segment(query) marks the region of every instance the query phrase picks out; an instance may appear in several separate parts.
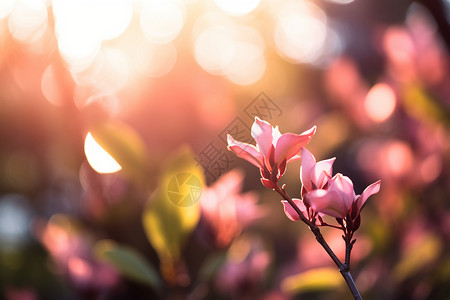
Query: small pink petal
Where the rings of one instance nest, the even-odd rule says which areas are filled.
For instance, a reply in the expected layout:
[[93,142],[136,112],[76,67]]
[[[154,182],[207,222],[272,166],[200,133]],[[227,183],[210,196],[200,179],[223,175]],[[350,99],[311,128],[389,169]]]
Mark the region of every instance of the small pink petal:
[[[284,207],[284,211],[286,215],[289,219],[293,221],[297,221],[301,219],[300,218],[298,214],[295,210],[289,203],[288,201],[284,200],[281,201]],[[305,215],[306,209],[306,208],[302,200],[298,199],[293,199],[294,204],[299,208],[301,212]]]
[[337,173],[330,181],[330,185],[328,189],[328,190],[332,190],[338,192],[341,196],[344,201],[346,206],[346,210],[349,210],[353,202],[356,197],[353,186],[353,183],[349,177],[345,176],[344,177],[341,173]]
[[302,160],[301,164],[300,173],[300,177],[303,187],[305,187],[307,191],[311,191],[313,189],[312,184],[312,180],[311,175],[316,165],[316,161],[312,153],[305,148],[302,148],[301,153]]
[[290,133],[284,134],[278,139],[275,149],[275,161],[279,162],[285,159],[289,162],[291,158],[292,158],[298,154],[302,148],[302,147],[306,146],[314,134],[316,130],[316,126],[315,126],[299,135],[294,134]]
[[314,182],[317,188],[322,188],[328,181],[332,176],[332,167],[334,162],[336,158],[333,158],[321,161],[317,163],[314,169]]
[[340,193],[334,190],[329,190],[317,189],[310,192],[305,195],[305,201],[307,201],[313,210],[322,213],[335,217],[340,218],[344,218],[348,211],[348,208],[345,202]]
[[381,184],[381,180],[378,180],[370,185],[364,190],[359,199],[358,205],[358,209],[361,210],[367,200],[370,196],[379,192]]
[[258,167],[261,168],[263,167],[263,157],[261,153],[259,152],[255,146],[245,143],[237,142],[239,141],[234,140],[231,135],[227,134],[228,147],[227,148],[238,156],[248,161]]
[[256,140],[257,146],[259,150],[265,158],[269,158],[270,151],[273,141],[272,131],[273,129],[271,125],[267,122],[262,120],[255,116],[255,120],[252,126],[251,131],[251,135]]

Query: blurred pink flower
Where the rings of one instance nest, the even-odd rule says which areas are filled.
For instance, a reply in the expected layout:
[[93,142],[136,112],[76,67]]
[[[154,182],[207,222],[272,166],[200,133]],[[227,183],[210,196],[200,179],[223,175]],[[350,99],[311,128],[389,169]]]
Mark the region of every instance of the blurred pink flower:
[[365,189],[361,195],[356,195],[354,191],[353,184],[350,178],[339,173],[338,173],[328,182],[328,189],[317,189],[305,194],[304,198],[306,205],[311,207],[313,210],[338,218],[344,218],[348,215],[350,215],[352,220],[354,220],[358,217],[361,210],[368,198],[372,195],[378,193],[380,186],[380,181],[374,182]]
[[243,178],[243,173],[237,170],[232,170],[219,178],[212,186],[203,191],[201,202],[202,214],[205,218],[211,227],[215,244],[219,247],[227,247],[235,237],[239,235],[244,227],[248,225],[256,219],[264,216],[265,212],[261,207],[256,205],[257,199],[256,195],[252,192],[241,194]]
[[218,273],[215,280],[218,290],[227,295],[232,299],[261,299],[261,286],[267,274],[268,268],[271,262],[271,254],[268,250],[262,238],[257,236],[244,235],[234,241],[227,253],[225,261]]
[[41,220],[37,220],[35,232],[36,236],[47,250],[52,260],[56,272],[66,275],[77,288],[84,289],[99,290],[112,287],[118,283],[119,279],[118,273],[114,269],[108,265],[97,261],[92,255],[92,237],[86,232],[82,230],[78,223],[74,220],[64,215],[53,215],[48,222]]
[[228,145],[228,149],[240,157],[245,159],[256,166],[260,168],[262,177],[261,180],[266,187],[272,188],[273,186],[284,173],[286,169],[286,164],[290,161],[300,158],[299,152],[309,141],[314,134],[316,130],[315,126],[299,135],[289,133],[281,134],[277,126],[273,127],[267,122],[256,117],[251,129],[251,134],[256,142],[256,146],[249,144],[236,141],[231,135],[227,135]]

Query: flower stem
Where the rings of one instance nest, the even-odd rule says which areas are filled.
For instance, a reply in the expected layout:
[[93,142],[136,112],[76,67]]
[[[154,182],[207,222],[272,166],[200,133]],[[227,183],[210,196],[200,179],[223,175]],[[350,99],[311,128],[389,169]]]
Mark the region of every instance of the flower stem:
[[287,194],[285,190],[276,185],[274,189],[276,191],[287,201],[296,212],[301,220],[308,226],[315,236],[316,239],[321,245],[339,269],[341,274],[345,280],[355,300],[363,300],[353,280],[350,270],[349,262],[352,243],[346,243],[346,255],[345,262],[347,263],[342,263],[329,246],[322,235],[318,226],[306,218],[301,211],[293,201],[291,197]]

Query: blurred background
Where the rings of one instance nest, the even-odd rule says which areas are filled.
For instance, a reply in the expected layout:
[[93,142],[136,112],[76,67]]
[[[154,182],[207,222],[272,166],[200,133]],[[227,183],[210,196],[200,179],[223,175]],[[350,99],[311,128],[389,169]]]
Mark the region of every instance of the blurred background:
[[[60,299],[349,299],[351,295],[335,266],[304,225],[287,220],[278,195],[262,186],[258,169],[226,150],[225,134],[231,133],[237,140],[251,142],[250,127],[256,115],[280,127],[281,132],[301,133],[315,124],[319,128],[307,148],[320,160],[336,156],[334,170],[353,179],[357,195],[375,180],[382,179],[381,192],[371,197],[362,213],[362,223],[352,255],[352,273],[364,299],[450,299],[450,128],[450,75],[449,60],[450,30],[450,1],[267,0],[1,0],[0,13],[0,300]],[[300,197],[299,162],[290,164],[283,180],[291,197]],[[345,253],[340,231],[323,229],[324,236],[341,259]]]

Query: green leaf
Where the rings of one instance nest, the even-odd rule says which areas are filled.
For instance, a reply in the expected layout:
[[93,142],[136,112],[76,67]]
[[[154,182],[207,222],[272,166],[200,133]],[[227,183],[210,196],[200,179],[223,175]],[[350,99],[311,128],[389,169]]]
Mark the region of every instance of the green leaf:
[[112,156],[123,169],[126,174],[135,178],[143,179],[150,173],[150,164],[147,150],[144,142],[134,129],[124,123],[116,121],[105,123],[99,124],[93,127],[90,131],[95,140],[108,154]]
[[441,252],[442,248],[442,243],[439,238],[432,234],[427,234],[419,239],[412,245],[406,249],[401,258],[394,268],[393,273],[394,278],[398,281],[402,281],[415,274],[436,260]]
[[294,294],[304,292],[319,291],[326,290],[335,289],[343,285],[344,280],[338,270],[334,268],[315,268],[317,269],[312,269],[305,272],[287,277],[282,281],[281,286],[283,291],[290,294]]
[[131,247],[120,245],[111,240],[99,240],[94,247],[94,254],[98,259],[106,262],[118,270],[122,275],[147,285],[155,289],[161,286],[161,281],[157,272],[153,266],[149,264],[145,258],[141,254]]
[[143,223],[146,234],[149,241],[157,253],[161,260],[162,268],[172,265],[180,259],[182,248],[188,236],[193,230],[197,224],[200,216],[200,210],[199,201],[202,190],[204,186],[204,180],[203,171],[198,164],[189,148],[184,148],[178,150],[166,164],[160,179],[159,188],[151,195],[143,213]]

